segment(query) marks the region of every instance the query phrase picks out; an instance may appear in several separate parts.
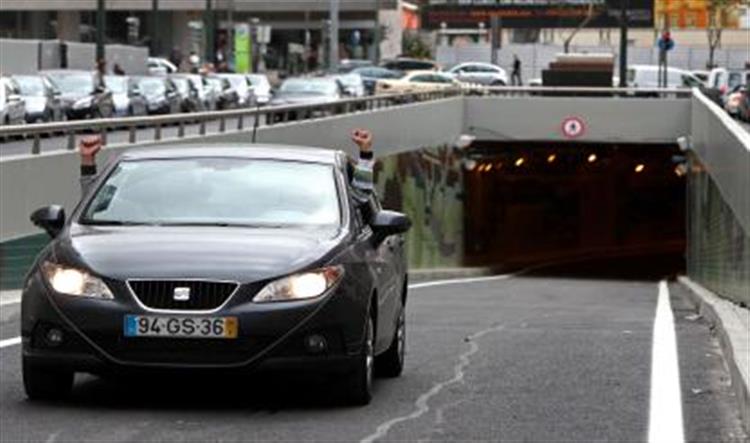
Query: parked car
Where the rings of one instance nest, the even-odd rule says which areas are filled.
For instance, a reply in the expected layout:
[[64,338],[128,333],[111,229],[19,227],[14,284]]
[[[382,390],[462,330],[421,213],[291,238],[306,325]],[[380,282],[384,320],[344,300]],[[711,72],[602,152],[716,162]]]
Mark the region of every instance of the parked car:
[[172,76],[179,76],[188,79],[197,92],[200,103],[200,109],[209,111],[217,109],[218,103],[217,97],[210,94],[211,89],[205,76],[197,74],[175,74]]
[[729,115],[735,118],[740,118],[741,104],[746,98],[747,90],[746,85],[736,85],[730,92],[726,94],[724,108]]
[[195,84],[187,77],[181,74],[174,74],[169,77],[179,92],[181,99],[181,112],[197,112],[205,110],[204,103],[200,96],[200,86],[202,90],[202,85],[199,86]]
[[173,64],[172,62],[165,58],[157,57],[148,57],[147,62],[148,71],[150,75],[165,75],[172,74],[178,72],[178,67]]
[[61,92],[61,100],[68,119],[101,118],[108,118],[114,116],[114,103],[111,91],[104,85],[97,82],[94,73],[90,71],[74,70],[64,70],[49,70],[41,71]]
[[508,84],[508,78],[507,73],[504,68],[488,63],[468,62],[455,65],[445,71],[447,73],[453,75],[455,79],[461,82],[493,86],[504,86]]
[[0,124],[7,125],[13,125],[25,123],[25,106],[17,84],[10,77],[0,77]]
[[253,87],[248,78],[244,74],[228,73],[220,73],[215,75],[220,78],[228,80],[232,87],[238,93],[238,103],[239,107],[251,107],[255,105],[255,99]]
[[715,68],[710,71],[707,83],[709,88],[718,90],[722,97],[725,97],[727,93],[731,92],[737,86],[746,84],[750,78],[750,71],[745,70],[741,70],[721,68]]
[[441,72],[431,71],[412,71],[398,79],[382,79],[377,81],[376,88],[376,93],[410,93],[427,91],[432,90],[440,90],[461,87],[460,83],[450,75]]
[[402,77],[406,74],[400,71],[396,71],[376,66],[370,66],[353,69],[351,72],[359,75],[362,79],[366,94],[369,95],[374,95],[376,84],[378,79],[397,79]]
[[219,110],[234,109],[239,106],[239,96],[236,90],[234,90],[227,79],[211,75],[211,76],[206,77],[210,90],[210,94],[217,99],[217,106]]
[[705,70],[693,70],[689,72],[694,75],[697,78],[706,86],[708,85],[709,75],[710,77],[710,72]]
[[417,59],[401,57],[390,60],[386,60],[381,63],[381,66],[388,69],[405,72],[430,70],[431,71],[437,71],[441,68],[437,62],[430,60]]
[[[656,65],[630,65],[627,71],[627,83],[629,87],[636,88],[659,88],[659,67]],[[667,70],[667,87],[672,89],[679,88],[684,88],[701,87],[703,84],[699,79],[689,72],[681,69],[669,67]]]
[[334,76],[340,83],[343,89],[344,95],[354,98],[366,96],[366,92],[363,80],[359,74],[353,73],[348,73],[344,74],[339,74]]
[[339,62],[338,69],[338,73],[343,74],[351,72],[356,69],[364,67],[375,66],[371,60],[363,59],[343,59]]
[[25,106],[25,119],[27,123],[59,121],[63,119],[64,113],[62,103],[60,98],[61,93],[48,79],[43,76],[37,75],[15,75],[11,77],[17,84]]
[[255,96],[256,101],[258,105],[265,105],[269,103],[271,99],[271,86],[267,76],[264,74],[245,74],[252,85]]
[[282,83],[273,99],[270,101],[272,105],[316,104],[333,102],[339,100],[343,97],[343,92],[339,83],[334,77],[298,77],[287,79]]
[[146,99],[148,114],[169,114],[182,112],[182,100],[178,91],[175,85],[169,78],[156,76],[152,77],[148,76],[135,77],[139,88]]
[[25,392],[31,400],[61,399],[71,393],[75,372],[101,373],[149,370],[232,369],[243,371],[284,366],[302,373],[315,370],[338,375],[341,393],[356,405],[370,402],[375,371],[387,377],[399,376],[403,370],[407,293],[407,270],[402,235],[412,224],[406,215],[381,209],[374,194],[366,205],[356,204],[347,185],[349,161],[343,152],[324,149],[270,146],[260,147],[240,146],[203,148],[172,147],[123,153],[103,171],[101,182],[67,217],[61,206],[41,207],[30,218],[53,238],[33,263],[22,294],[21,325],[23,340],[22,367]]
[[740,102],[738,106],[737,117],[741,120],[750,123],[750,83],[746,83],[744,89],[744,93]]
[[107,87],[112,93],[115,111],[115,115],[120,116],[139,116],[146,115],[148,112],[146,99],[142,93],[137,83],[133,78],[126,76],[120,76],[106,75],[104,80]]

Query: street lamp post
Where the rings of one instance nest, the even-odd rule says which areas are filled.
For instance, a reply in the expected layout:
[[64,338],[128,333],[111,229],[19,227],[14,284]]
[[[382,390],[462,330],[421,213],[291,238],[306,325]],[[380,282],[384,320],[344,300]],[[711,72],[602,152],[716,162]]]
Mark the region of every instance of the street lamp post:
[[213,9],[213,0],[206,0],[206,9],[204,19],[205,41],[204,62],[211,63],[214,58],[214,35],[215,27]]
[[105,0],[97,0],[96,29],[96,57],[97,61],[105,58],[105,29],[106,23],[105,10],[106,6],[105,4]]
[[151,25],[151,55],[154,56],[158,55],[160,51],[159,44],[158,33],[159,35],[159,17],[158,13],[159,9],[159,0],[152,0]]
[[620,0],[620,49],[619,72],[619,87],[627,87],[627,50],[628,28],[628,18],[627,14],[628,4],[628,0]]
[[329,11],[330,15],[329,51],[329,70],[333,72],[337,69],[338,63],[338,54],[339,50],[338,46],[339,40],[339,0],[330,0],[330,7]]

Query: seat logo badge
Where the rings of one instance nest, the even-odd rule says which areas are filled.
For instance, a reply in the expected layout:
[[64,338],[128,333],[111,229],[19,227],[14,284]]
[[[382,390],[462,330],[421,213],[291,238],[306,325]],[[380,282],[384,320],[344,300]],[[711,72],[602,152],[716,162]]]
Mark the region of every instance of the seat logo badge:
[[175,287],[174,290],[173,295],[173,299],[176,301],[186,301],[190,300],[190,292],[191,292],[189,287]]

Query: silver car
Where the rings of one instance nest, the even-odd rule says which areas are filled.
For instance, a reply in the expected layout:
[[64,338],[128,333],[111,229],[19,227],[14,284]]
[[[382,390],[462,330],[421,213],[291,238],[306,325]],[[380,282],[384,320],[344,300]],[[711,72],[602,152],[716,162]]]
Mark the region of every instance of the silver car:
[[271,99],[271,86],[269,81],[266,75],[262,74],[247,74],[246,76],[251,83],[253,87],[256,100],[258,105],[265,105],[269,103]]
[[228,80],[234,90],[237,92],[239,100],[239,107],[252,107],[255,103],[255,98],[254,89],[248,78],[244,74],[220,73],[215,76]]
[[507,73],[503,68],[489,63],[469,62],[458,64],[444,71],[450,74],[458,81],[466,83],[473,83],[492,86],[504,86],[508,84],[508,78]]
[[112,96],[114,103],[115,115],[120,116],[142,116],[148,113],[146,99],[140,90],[136,82],[133,78],[126,76],[112,76],[108,75],[104,77],[104,81],[108,89],[112,90]]
[[10,125],[21,124],[25,122],[25,106],[17,84],[10,77],[0,77],[0,124],[5,125]]
[[61,93],[46,77],[38,75],[14,75],[12,78],[18,86],[25,105],[25,118],[27,123],[59,121],[63,119],[65,115],[60,97]]

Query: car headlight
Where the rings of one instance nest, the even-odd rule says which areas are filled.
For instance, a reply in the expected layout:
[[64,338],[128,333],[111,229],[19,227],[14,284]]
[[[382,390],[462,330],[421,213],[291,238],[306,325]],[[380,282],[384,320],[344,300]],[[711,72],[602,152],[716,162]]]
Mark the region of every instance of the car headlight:
[[73,108],[76,109],[85,108],[91,106],[93,100],[91,97],[87,97],[77,101],[73,104]]
[[340,280],[344,273],[343,267],[339,266],[331,266],[312,271],[296,274],[276,280],[266,285],[253,299],[254,302],[260,303],[267,302],[290,301],[309,299],[319,297],[332,287]]
[[104,299],[113,299],[114,297],[111,291],[102,280],[84,271],[50,262],[46,260],[41,267],[43,275],[52,288],[57,292],[68,295]]

